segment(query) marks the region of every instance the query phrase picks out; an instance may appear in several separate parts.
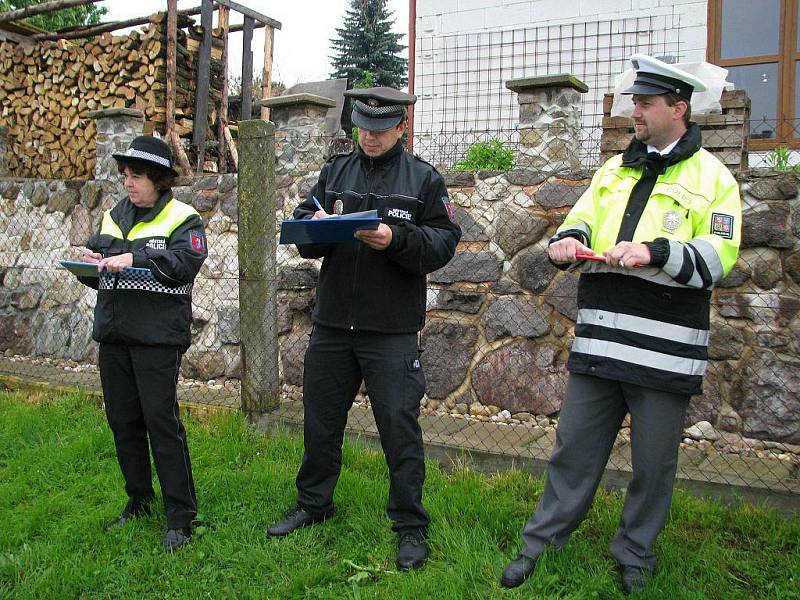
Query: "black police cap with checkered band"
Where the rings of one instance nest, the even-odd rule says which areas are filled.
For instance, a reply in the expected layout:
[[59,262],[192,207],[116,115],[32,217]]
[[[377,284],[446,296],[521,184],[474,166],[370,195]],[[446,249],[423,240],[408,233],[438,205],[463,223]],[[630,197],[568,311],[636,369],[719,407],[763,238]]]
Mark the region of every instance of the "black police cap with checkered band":
[[406,107],[415,103],[418,97],[389,87],[374,87],[370,88],[357,88],[345,91],[343,95],[353,99],[353,109],[351,117],[352,121],[357,127],[371,131],[385,131],[398,125],[404,118],[406,114]]
[[126,161],[134,161],[142,163],[147,163],[167,170],[178,177],[177,171],[173,168],[173,161],[171,151],[167,143],[158,138],[151,136],[140,136],[135,138],[125,152],[111,154],[114,158],[124,163]]

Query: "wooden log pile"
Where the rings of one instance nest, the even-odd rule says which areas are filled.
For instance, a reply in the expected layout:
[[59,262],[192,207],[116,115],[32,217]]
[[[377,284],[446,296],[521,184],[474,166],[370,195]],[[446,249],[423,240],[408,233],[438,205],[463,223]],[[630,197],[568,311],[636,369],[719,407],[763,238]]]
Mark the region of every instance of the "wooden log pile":
[[[691,119],[702,129],[703,147],[713,154],[732,170],[746,170],[748,166],[750,101],[745,90],[723,91],[720,101],[722,114],[692,115]],[[614,94],[605,94],[603,103],[604,115],[602,123],[601,152],[600,158],[602,162],[615,155],[623,152],[631,141],[634,131],[632,119],[624,117],[610,117]]]
[[[145,133],[165,134],[166,110],[166,20],[164,13],[157,13],[143,30],[119,37],[106,33],[91,39],[74,43],[61,39],[24,47],[11,42],[0,42],[0,125],[8,128],[8,148],[6,156],[10,174],[15,177],[71,179],[90,178],[94,172],[96,123],[85,116],[87,112],[107,108],[135,108],[143,111],[145,118]],[[179,136],[190,137],[193,127],[194,95],[197,65],[196,32],[191,26],[188,32],[178,29],[176,62],[175,129]],[[215,126],[222,89],[221,48],[215,47],[212,53],[207,139],[215,140]],[[187,17],[182,17],[178,27],[194,23]]]

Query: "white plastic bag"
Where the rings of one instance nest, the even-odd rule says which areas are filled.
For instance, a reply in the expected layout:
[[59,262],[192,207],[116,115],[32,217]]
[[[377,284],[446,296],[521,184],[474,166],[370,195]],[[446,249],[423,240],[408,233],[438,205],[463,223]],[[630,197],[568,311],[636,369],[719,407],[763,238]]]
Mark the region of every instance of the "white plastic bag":
[[[704,92],[694,92],[691,101],[692,114],[721,113],[720,97],[724,89],[733,89],[733,83],[726,81],[728,70],[706,62],[697,63],[681,63],[673,65],[702,80],[707,85],[708,90]],[[635,70],[631,67],[617,76],[615,80],[614,95],[611,116],[631,117],[634,109],[632,96],[620,94],[633,85],[635,78]]]

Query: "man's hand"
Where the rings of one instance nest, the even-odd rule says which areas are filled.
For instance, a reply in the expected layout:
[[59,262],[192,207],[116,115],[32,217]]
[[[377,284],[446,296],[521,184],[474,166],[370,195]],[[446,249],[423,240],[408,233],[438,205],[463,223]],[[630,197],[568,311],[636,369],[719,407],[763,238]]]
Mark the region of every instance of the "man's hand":
[[126,254],[117,255],[102,259],[98,264],[98,270],[105,268],[110,272],[120,272],[126,268],[133,266],[133,257],[132,253],[124,253]]
[[607,265],[620,267],[624,269],[649,265],[651,260],[649,248],[644,244],[625,241],[619,243],[611,249],[604,253],[607,259]]
[[321,210],[317,210],[312,216],[312,219],[318,219],[330,217],[331,215],[327,213],[322,209],[319,209]]
[[573,237],[566,237],[549,245],[547,252],[552,261],[559,263],[575,262],[577,254],[583,253],[588,254],[594,254],[593,250],[589,248]]
[[393,236],[392,229],[387,225],[381,222],[376,230],[361,230],[355,232],[355,237],[360,241],[366,244],[370,247],[376,250],[384,250],[390,245]]

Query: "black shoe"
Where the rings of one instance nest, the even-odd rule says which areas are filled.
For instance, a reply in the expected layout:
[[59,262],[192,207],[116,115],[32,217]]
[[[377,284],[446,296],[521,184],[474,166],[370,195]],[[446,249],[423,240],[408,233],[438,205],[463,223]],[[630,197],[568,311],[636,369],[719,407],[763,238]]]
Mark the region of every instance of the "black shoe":
[[643,591],[647,583],[650,572],[646,569],[640,567],[623,565],[621,568],[622,591],[627,595],[635,594]]
[[512,588],[517,587],[523,583],[533,572],[538,560],[521,554],[507,566],[502,575],[501,580],[501,586],[508,588]]
[[267,531],[268,537],[280,537],[285,536],[298,529],[322,522],[334,515],[335,509],[319,514],[313,514],[298,506],[288,511],[283,519],[269,527]]
[[430,553],[429,549],[425,541],[425,534],[420,531],[410,531],[398,534],[398,549],[396,561],[397,568],[401,571],[407,571],[422,568],[425,564]]
[[131,498],[117,520],[107,525],[105,529],[106,533],[125,527],[134,518],[144,516],[149,516],[151,513],[152,499],[145,499]]
[[185,528],[169,529],[167,530],[161,542],[163,549],[170,551],[174,551],[188,543],[191,537],[192,533],[191,527],[183,527]]

